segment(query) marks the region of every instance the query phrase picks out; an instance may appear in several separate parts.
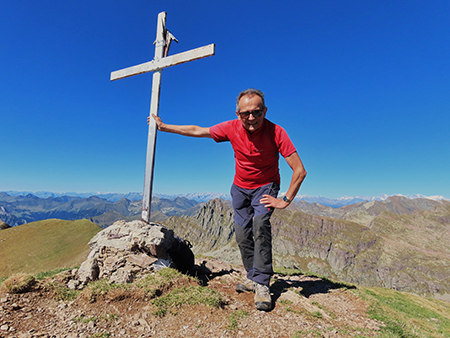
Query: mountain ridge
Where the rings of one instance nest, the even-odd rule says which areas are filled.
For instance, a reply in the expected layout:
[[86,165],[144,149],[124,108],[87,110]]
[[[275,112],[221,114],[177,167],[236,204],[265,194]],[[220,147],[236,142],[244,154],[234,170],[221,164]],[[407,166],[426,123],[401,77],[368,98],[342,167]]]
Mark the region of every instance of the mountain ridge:
[[[382,201],[393,196],[402,196],[412,200],[418,198],[436,200],[450,200],[449,199],[439,195],[426,196],[421,194],[414,194],[410,195],[396,194],[391,195],[383,194],[375,196],[344,196],[337,198],[330,198],[323,196],[298,195],[294,200],[297,201],[305,201],[309,203],[318,203],[327,206],[338,208],[347,205],[368,201]],[[142,200],[142,193],[135,192],[123,193],[96,193],[92,192],[84,193],[69,192],[59,193],[44,191],[4,191],[3,193],[13,196],[25,196],[29,194],[42,198],[57,197],[62,197],[66,196],[75,197],[87,198],[91,196],[97,196],[112,202],[116,202],[123,198],[125,198],[131,201]],[[153,196],[163,199],[167,199],[172,200],[178,197],[183,197],[195,201],[199,203],[203,202],[207,202],[212,199],[220,198],[226,200],[231,200],[230,194],[211,192],[199,192],[197,193],[173,194],[154,193]],[[284,196],[285,193],[281,193],[280,196]]]
[[[305,201],[300,203],[294,202],[287,209],[275,211],[271,219],[274,251],[273,255],[275,264],[287,268],[297,268],[331,278],[367,286],[386,287],[450,301],[450,251],[446,241],[450,236],[450,201],[434,201],[425,199],[411,200],[401,196],[394,196],[385,201],[371,201],[341,208],[340,214],[331,214],[335,209],[322,206],[322,214],[312,213]],[[194,244],[194,252],[200,255],[220,257],[236,265],[240,260],[236,243],[232,238],[234,233],[232,208],[221,200],[213,200],[205,203],[195,216],[172,217],[162,223]]]
[[[124,219],[128,220],[141,219],[142,201],[131,201],[125,198],[119,200],[114,202],[95,196],[91,196],[84,198],[73,196],[67,196],[40,198],[34,195],[30,194],[23,196],[11,196],[4,192],[0,192],[0,220],[11,226],[15,226],[36,221],[54,218],[67,220],[88,219],[102,227],[110,225],[117,220]],[[151,221],[155,222],[164,220],[175,215],[187,214],[189,215],[195,213],[198,203],[183,197],[178,197],[173,200],[161,199],[157,197],[153,197],[152,202],[152,214]]]
[[[26,193],[11,195],[5,192],[0,192],[0,220],[12,226],[50,218],[56,218],[71,220],[86,218],[103,227],[107,226],[120,219],[132,220],[140,218],[142,205],[140,200],[130,200],[125,197],[115,200],[121,195],[115,194],[112,201],[110,195],[103,197],[92,195],[86,197],[65,195],[41,198],[30,193]],[[302,211],[327,217],[342,218],[344,214],[349,220],[357,214],[359,209],[362,208],[359,213],[364,212],[366,208],[374,209],[386,203],[404,198],[412,201],[417,204],[433,206],[440,199],[421,198],[420,195],[414,195],[412,199],[400,195],[392,196],[383,195],[378,198],[362,200],[348,197],[343,198],[343,202],[327,200],[321,204],[317,198],[307,198],[303,196],[295,199],[295,203],[291,203],[291,207]],[[174,215],[194,215],[201,206],[207,197],[216,197],[209,200],[220,198],[226,201],[231,201],[222,195],[205,193],[198,195],[198,199],[189,199],[183,196],[174,196],[165,195],[153,196],[152,203],[151,221],[156,222],[165,220]],[[195,194],[188,195],[193,198]],[[109,196],[109,200],[105,198]]]

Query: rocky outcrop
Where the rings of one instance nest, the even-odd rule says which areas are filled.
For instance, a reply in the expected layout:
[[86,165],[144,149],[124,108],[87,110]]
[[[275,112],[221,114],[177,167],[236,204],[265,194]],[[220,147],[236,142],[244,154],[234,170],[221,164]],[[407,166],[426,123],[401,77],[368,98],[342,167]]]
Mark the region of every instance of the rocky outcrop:
[[0,221],[7,224],[12,227],[22,224],[28,223],[26,221],[15,216],[10,213],[9,212],[4,206],[0,206]]
[[301,211],[310,214],[352,221],[361,224],[370,226],[373,219],[382,214],[389,212],[399,215],[412,214],[417,211],[432,210],[437,207],[450,205],[449,201],[443,200],[437,201],[429,199],[423,198],[410,199],[403,196],[392,196],[383,201],[367,201],[348,205],[338,208],[327,207],[317,203],[307,203],[304,201],[294,203],[288,208],[293,211]]
[[[273,239],[273,259],[276,267],[297,268],[327,277],[361,285],[387,287],[397,290],[412,292],[445,300],[450,300],[450,250],[448,246],[448,240],[450,233],[450,203],[446,201],[436,202],[427,200],[410,203],[404,198],[393,198],[387,202],[355,205],[353,211],[348,208],[344,211],[359,222],[309,214],[295,210],[296,205],[284,210],[276,210],[271,218]],[[205,204],[194,217],[174,217],[163,223],[192,242],[196,254],[219,257],[231,263],[241,264],[238,248],[234,240],[233,211],[225,201],[214,200]],[[333,211],[323,209],[329,214]],[[361,217],[355,217],[359,212]]]
[[234,235],[234,230],[233,211],[228,201],[216,199],[208,202],[201,206],[195,215],[191,217],[184,216],[182,217],[172,217],[162,223],[172,229],[176,229],[176,233],[190,241],[194,245],[193,251],[197,254],[220,257],[226,256],[229,262],[240,263],[238,254],[236,251],[236,245],[233,239]]
[[112,225],[98,233],[89,243],[91,250],[87,258],[81,265],[76,275],[76,277],[68,282],[68,286],[73,289],[77,288],[81,288],[90,281],[94,281],[98,279],[106,279],[113,283],[122,284],[132,282],[136,276],[145,272],[164,266],[169,266],[173,264],[172,259],[168,253],[172,246],[175,240],[173,231],[161,225],[153,223],[149,224],[142,221],[134,221],[130,222],[122,221],[117,221]]
[[310,215],[299,212],[281,211],[276,210],[272,218],[273,239],[275,262],[279,265],[290,267],[295,266],[300,268],[304,271],[308,271],[352,282],[357,281],[348,279],[349,271],[359,270],[357,275],[362,284],[375,283],[372,279],[377,279],[376,273],[369,273],[361,268],[358,263],[361,257],[367,256],[375,260],[377,256],[375,248],[382,242],[381,238],[372,232],[366,227],[355,223],[326,218],[314,215]]
[[11,228],[11,226],[4,222],[0,220],[0,230],[7,229],[7,228]]

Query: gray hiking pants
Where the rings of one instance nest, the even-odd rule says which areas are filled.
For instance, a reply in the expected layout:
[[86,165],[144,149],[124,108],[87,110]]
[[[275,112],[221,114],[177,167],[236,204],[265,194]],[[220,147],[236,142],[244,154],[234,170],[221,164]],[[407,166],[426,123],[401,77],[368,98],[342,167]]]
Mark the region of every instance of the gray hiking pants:
[[273,208],[267,208],[258,201],[266,194],[276,198],[280,188],[278,183],[271,183],[256,189],[244,189],[232,184],[231,193],[234,212],[234,223],[236,238],[240,251],[244,267],[247,272],[247,278],[261,284],[269,286],[270,278],[273,274],[272,257],[272,239],[270,219],[273,212]]

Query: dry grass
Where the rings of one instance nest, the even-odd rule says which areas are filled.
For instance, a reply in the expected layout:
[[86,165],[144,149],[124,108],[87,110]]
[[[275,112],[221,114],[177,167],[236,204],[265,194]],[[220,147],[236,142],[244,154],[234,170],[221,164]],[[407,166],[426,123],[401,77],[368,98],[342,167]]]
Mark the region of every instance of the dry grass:
[[14,294],[23,293],[31,291],[33,287],[36,283],[36,280],[34,276],[27,274],[16,274],[7,279],[1,284],[0,289],[0,293],[10,293]]
[[89,253],[89,247],[87,243],[95,234],[101,230],[97,225],[85,219],[81,220],[69,221],[52,219],[26,224],[0,231],[0,278],[9,277],[16,273],[26,273],[33,274],[44,271],[52,270],[63,267],[70,267],[77,266],[83,262]]

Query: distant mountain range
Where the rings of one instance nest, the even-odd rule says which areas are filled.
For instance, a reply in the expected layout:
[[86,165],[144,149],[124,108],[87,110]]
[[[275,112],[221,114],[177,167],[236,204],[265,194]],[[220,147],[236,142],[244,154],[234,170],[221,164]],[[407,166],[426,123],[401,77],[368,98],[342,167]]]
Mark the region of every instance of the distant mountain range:
[[[71,192],[57,193],[45,191],[39,191],[35,192],[27,191],[5,191],[5,193],[11,196],[24,196],[31,194],[40,198],[53,198],[65,196],[85,198],[96,196],[111,202],[116,202],[124,198],[128,199],[130,201],[135,201],[142,200],[142,193],[135,192],[125,193],[81,193]],[[370,197],[357,196],[353,197],[328,198],[323,196],[315,196],[301,195],[296,197],[294,201],[304,201],[310,203],[317,203],[328,207],[339,208],[343,206],[369,201],[383,201],[391,196],[382,193],[381,195]],[[203,192],[203,193],[171,194],[154,194],[154,196],[160,199],[173,200],[177,198],[185,198],[194,201],[198,203],[207,202],[210,200],[218,198],[225,200],[231,200],[230,194]],[[423,198],[437,201],[442,200],[449,200],[442,196],[427,196],[419,194],[409,195],[396,194],[395,196],[402,196],[411,199]]]
[[[340,203],[353,203],[337,208],[338,200],[329,200],[334,206],[327,206],[317,202],[325,200],[318,198],[309,202],[301,198],[283,210],[276,210],[271,218],[274,247],[274,260],[279,267],[296,268],[332,278],[369,286],[380,286],[406,291],[450,301],[450,249],[448,243],[450,236],[450,202],[444,199],[392,196],[378,200],[371,198],[355,204],[356,198],[341,198]],[[183,197],[161,198],[154,196],[152,200],[151,220],[165,225],[173,229],[177,235],[190,241],[194,246],[194,252],[200,255],[218,257],[235,263],[239,262],[239,251],[234,240],[233,211],[229,200],[215,198],[205,203]],[[13,196],[0,191],[0,219],[1,231],[9,231],[7,225],[14,226],[46,219],[57,219],[70,220],[87,219],[104,228],[119,220],[140,219],[142,201],[138,200],[130,201],[126,197],[114,202],[97,196],[82,197],[76,196],[66,196],[41,198],[32,194]]]
[[390,195],[382,194],[377,196],[371,197],[364,197],[360,196],[352,197],[348,197],[346,196],[334,199],[321,196],[310,196],[304,195],[296,197],[294,201],[304,201],[310,203],[317,203],[326,206],[335,208],[339,208],[343,206],[350,205],[363,202],[378,201],[384,201],[393,196],[398,196],[405,197],[409,199],[428,199],[437,201],[444,200],[449,200],[442,196],[427,196],[419,194],[409,195],[405,195],[399,194],[388,196]]
[[105,199],[112,202],[116,202],[124,198],[128,199],[130,201],[138,200],[142,200],[142,193],[133,192],[127,193],[101,193],[89,192],[85,193],[69,192],[58,193],[54,192],[44,191],[5,191],[3,192],[11,196],[20,196],[33,195],[40,198],[54,198],[66,196],[73,197],[88,198],[92,196],[96,196],[100,198]]
[[[57,219],[70,220],[87,219],[102,227],[108,226],[118,220],[123,219],[128,220],[141,219],[142,201],[138,200],[130,201],[126,197],[114,202],[97,196],[82,197],[76,196],[70,196],[48,197],[43,198],[30,194],[24,196],[20,195],[13,196],[4,192],[0,192],[0,220],[11,226],[15,226],[37,221],[48,219]],[[163,221],[172,216],[191,215],[197,211],[199,203],[195,201],[180,197],[171,200],[159,198],[154,196],[152,199],[151,212],[151,221],[156,222]]]
[[[129,193],[125,194],[117,193],[102,194],[84,193],[65,193],[37,192],[33,193],[8,191],[9,192],[0,192],[0,220],[11,226],[15,226],[41,220],[54,218],[67,220],[88,219],[102,227],[107,226],[120,219],[132,220],[140,219],[142,207],[142,197],[140,193]],[[164,221],[173,216],[193,216],[202,205],[211,200],[220,199],[230,204],[230,198],[227,194],[211,193],[199,193],[197,194],[171,195],[155,194],[152,199],[151,221],[156,222]],[[340,218],[343,214],[348,213],[346,207],[369,202],[381,202],[389,200],[390,196],[384,195],[374,197],[344,197],[337,199],[331,199],[323,197],[298,196],[291,206],[297,210],[323,216]],[[400,196],[410,200],[435,201],[446,200],[440,196],[426,197],[415,195],[413,196]]]

